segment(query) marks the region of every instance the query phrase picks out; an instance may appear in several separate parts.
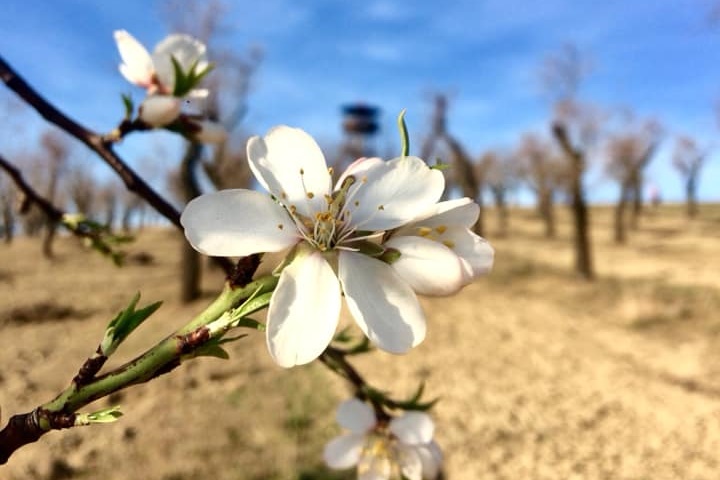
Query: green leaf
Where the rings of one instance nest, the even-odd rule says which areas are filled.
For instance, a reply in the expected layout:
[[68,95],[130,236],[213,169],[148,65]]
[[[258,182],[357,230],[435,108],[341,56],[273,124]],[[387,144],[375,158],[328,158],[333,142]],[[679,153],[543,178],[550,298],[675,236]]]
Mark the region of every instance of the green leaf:
[[156,302],[145,307],[139,310],[134,310],[140,298],[139,291],[133,298],[127,308],[119,313],[109,324],[106,330],[105,337],[101,345],[101,350],[104,355],[108,356],[116,349],[119,344],[161,306],[162,302]]
[[222,348],[217,340],[213,341],[207,342],[193,351],[191,355],[193,357],[213,357],[226,360],[230,358],[229,354]]

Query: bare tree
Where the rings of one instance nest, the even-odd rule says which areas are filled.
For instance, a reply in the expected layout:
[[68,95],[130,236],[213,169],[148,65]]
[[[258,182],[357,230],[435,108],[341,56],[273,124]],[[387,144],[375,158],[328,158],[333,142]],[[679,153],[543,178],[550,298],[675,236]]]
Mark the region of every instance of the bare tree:
[[[462,145],[456,138],[447,131],[447,110],[448,104],[446,95],[436,94],[433,98],[433,112],[431,122],[431,131],[422,144],[420,157],[427,161],[433,156],[437,154],[438,149],[444,146],[448,152],[451,167],[448,180],[460,189],[463,196],[476,200],[479,196],[480,192],[475,169],[471,159]],[[479,221],[474,227],[475,232],[482,235],[482,225]],[[452,189],[447,188],[446,192]]]
[[566,170],[563,165],[563,161],[550,143],[545,141],[533,134],[526,134],[522,138],[515,157],[517,164],[516,170],[518,175],[536,195],[537,210],[544,224],[544,233],[547,238],[553,238],[556,234],[556,226],[554,208],[555,198],[558,190],[565,187]]
[[614,240],[618,243],[623,243],[627,240],[625,215],[627,204],[633,204],[630,226],[636,229],[642,203],[643,172],[653,157],[661,140],[662,132],[657,121],[650,120],[639,126],[623,126],[620,132],[610,137],[607,142],[606,149],[607,156],[606,171],[610,177],[616,180],[620,188],[619,194],[614,213]]
[[672,158],[673,165],[681,176],[684,184],[686,199],[686,213],[689,219],[694,217],[698,214],[697,188],[700,170],[704,162],[707,157],[708,151],[700,149],[694,139],[686,135],[680,135],[676,140]]
[[588,151],[596,139],[601,117],[596,109],[577,101],[576,97],[581,83],[590,71],[590,62],[574,45],[565,45],[561,50],[546,57],[541,68],[541,78],[546,91],[554,97],[554,118],[551,129],[554,139],[563,153],[566,161],[565,167],[568,175],[568,186],[574,223],[575,271],[588,280],[594,278],[594,269],[592,259],[590,237],[590,220],[583,180],[587,167],[587,159]]
[[488,150],[481,155],[480,163],[483,174],[484,182],[491,194],[496,209],[498,226],[497,237],[504,237],[508,235],[509,227],[509,216],[508,195],[513,186],[515,176],[512,163],[509,156],[496,150]]

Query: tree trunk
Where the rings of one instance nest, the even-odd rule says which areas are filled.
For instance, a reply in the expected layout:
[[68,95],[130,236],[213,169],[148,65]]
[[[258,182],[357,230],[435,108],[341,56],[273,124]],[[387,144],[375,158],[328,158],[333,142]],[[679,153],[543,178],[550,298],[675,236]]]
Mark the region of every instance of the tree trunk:
[[495,205],[497,210],[498,228],[498,237],[506,237],[508,233],[509,215],[506,202],[506,192],[504,187],[492,187],[491,190],[493,194]]
[[[10,244],[13,240],[15,228],[15,219],[11,203],[10,201],[3,201],[2,204],[3,230],[3,235],[5,244]],[[7,200],[6,198],[1,200]]]
[[482,179],[477,181],[478,189],[476,196],[474,198],[479,207],[479,213],[478,218],[475,224],[472,229],[476,234],[482,236],[484,231],[484,215],[485,209],[484,204],[483,193],[484,187]]
[[[472,230],[479,235],[482,235],[483,228],[482,209],[483,211],[482,198],[481,180],[476,178],[473,165],[465,151],[459,142],[451,135],[445,134],[443,137],[447,143],[452,153],[452,161],[455,181],[461,189],[463,196],[477,201],[480,206],[480,214],[477,221]],[[426,157],[420,157],[426,159]]]
[[549,189],[541,191],[538,195],[538,209],[544,224],[544,234],[546,238],[554,238],[556,235],[556,231],[554,209],[554,198],[553,191]]
[[[42,250],[43,256],[47,259],[51,259],[53,256],[53,246],[58,225],[55,221],[48,219],[45,222],[45,233],[42,244]],[[47,192],[47,197],[50,202],[54,202],[56,196],[60,166],[59,161],[53,161],[51,168],[49,182]]]
[[[181,249],[181,275],[180,298],[183,303],[188,303],[200,297],[201,292],[200,288],[201,274],[201,257],[183,237]],[[202,145],[195,143],[188,144],[188,146],[180,167],[180,176],[182,192],[185,201],[187,202],[200,195],[200,191],[195,174],[196,167],[200,159],[202,152]]]
[[614,211],[614,239],[615,243],[620,244],[626,243],[627,238],[625,226],[625,215],[628,193],[630,189],[626,183],[622,183],[618,201]]
[[686,181],[686,213],[688,218],[692,218],[696,217],[698,212],[696,192],[696,175],[690,174]]
[[552,133],[570,162],[571,182],[570,180],[571,207],[573,216],[574,232],[575,270],[584,278],[590,280],[594,278],[591,250],[589,226],[589,215],[583,187],[582,178],[585,169],[583,152],[576,149],[571,145],[565,127],[560,124],[554,124]]
[[640,216],[642,212],[643,202],[643,196],[642,192],[643,186],[642,177],[640,171],[633,176],[631,188],[629,190],[632,194],[632,207],[630,221],[630,227],[634,230],[638,228]]

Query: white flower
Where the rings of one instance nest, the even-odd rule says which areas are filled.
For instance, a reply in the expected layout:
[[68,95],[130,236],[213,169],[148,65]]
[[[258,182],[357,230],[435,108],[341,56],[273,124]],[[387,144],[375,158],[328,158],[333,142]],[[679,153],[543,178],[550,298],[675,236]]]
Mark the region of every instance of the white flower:
[[[171,58],[175,58],[185,75],[194,68],[196,73],[201,72],[208,68],[205,45],[199,41],[187,35],[181,34],[172,34],[168,36],[157,45],[152,55],[146,50],[144,46],[125,30],[119,30],[114,32],[117,47],[122,59],[119,69],[122,75],[130,82],[148,90],[149,94],[159,93],[165,95],[170,95],[174,93],[176,79],[175,72]],[[207,96],[207,90],[200,89],[190,91],[189,96]]]
[[[302,130],[281,126],[273,129],[263,138],[251,137],[247,148],[250,167],[257,180],[272,196],[249,190],[227,190],[198,197],[188,204],[181,218],[189,242],[202,253],[220,256],[242,256],[254,253],[279,251],[296,245],[294,259],[283,269],[269,306],[266,330],[269,351],[278,364],[285,367],[308,363],[318,357],[331,341],[338,323],[342,293],[358,327],[381,349],[394,353],[404,353],[424,340],[426,326],[424,316],[412,287],[387,263],[363,253],[365,248],[381,249],[372,240],[378,241],[386,231],[399,227],[431,208],[439,199],[444,188],[444,176],[415,157],[397,158],[388,162],[372,159],[353,164],[333,189],[330,171],[316,142]],[[465,280],[461,262],[434,265],[448,282],[460,286]]]
[[409,411],[385,423],[378,423],[371,407],[357,399],[353,398],[342,403],[337,410],[337,422],[350,432],[336,437],[325,446],[323,458],[328,466],[335,469],[344,469],[357,466],[358,480],[386,480],[403,477],[409,480],[436,480],[442,466],[442,454],[437,444],[433,441],[434,425],[431,419],[425,412]]
[[[426,212],[413,221],[394,231],[384,246],[395,249],[401,254],[397,261],[393,262],[392,266],[413,288],[417,293],[428,295],[447,295],[452,294],[481,275],[489,272],[492,267],[494,259],[494,250],[486,240],[472,232],[471,227],[476,223],[479,213],[479,206],[468,197],[459,199],[441,202],[434,205]],[[463,271],[463,281],[459,284],[453,282],[454,276],[447,278],[448,269],[443,269],[442,265],[458,261]]]

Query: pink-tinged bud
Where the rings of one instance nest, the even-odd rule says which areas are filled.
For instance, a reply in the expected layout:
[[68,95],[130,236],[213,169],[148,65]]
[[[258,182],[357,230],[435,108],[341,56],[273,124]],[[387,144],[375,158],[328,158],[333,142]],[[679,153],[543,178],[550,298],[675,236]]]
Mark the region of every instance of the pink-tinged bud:
[[201,143],[218,144],[226,141],[228,135],[226,129],[219,123],[206,120],[200,120],[194,122],[199,129],[194,135],[195,140]]
[[172,96],[162,95],[153,95],[147,97],[140,106],[139,113],[139,119],[153,127],[162,127],[171,123],[179,116],[182,104],[182,100]]

